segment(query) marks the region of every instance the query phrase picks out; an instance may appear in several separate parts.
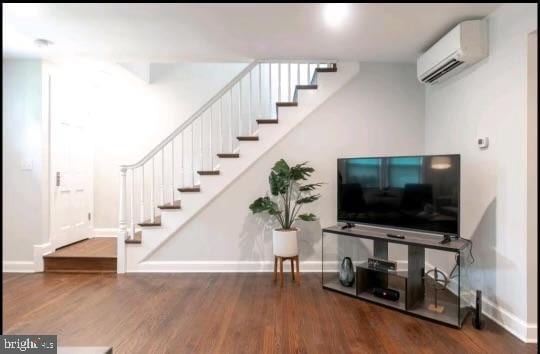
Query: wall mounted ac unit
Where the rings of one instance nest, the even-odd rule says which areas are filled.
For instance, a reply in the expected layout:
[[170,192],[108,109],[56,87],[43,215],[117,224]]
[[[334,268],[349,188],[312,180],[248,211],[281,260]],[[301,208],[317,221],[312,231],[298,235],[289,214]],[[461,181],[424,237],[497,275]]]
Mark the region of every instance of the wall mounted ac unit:
[[420,81],[426,84],[433,84],[452,76],[488,56],[488,43],[487,24],[486,20],[468,20],[460,23],[432,46],[422,55],[417,59],[417,76]]

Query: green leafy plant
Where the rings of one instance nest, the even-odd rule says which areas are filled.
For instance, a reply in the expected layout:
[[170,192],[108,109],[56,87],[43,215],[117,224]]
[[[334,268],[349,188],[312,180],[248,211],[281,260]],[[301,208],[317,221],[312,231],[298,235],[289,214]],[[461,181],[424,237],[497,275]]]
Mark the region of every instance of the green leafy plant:
[[282,158],[274,164],[270,174],[269,181],[271,196],[260,197],[253,202],[249,207],[254,214],[259,213],[266,212],[277,219],[283,230],[293,230],[292,224],[299,219],[305,221],[313,221],[317,219],[316,215],[309,213],[299,214],[301,209],[304,204],[312,203],[320,198],[320,194],[314,194],[315,190],[323,184],[321,183],[302,184],[315,170],[307,166],[307,162],[290,167]]

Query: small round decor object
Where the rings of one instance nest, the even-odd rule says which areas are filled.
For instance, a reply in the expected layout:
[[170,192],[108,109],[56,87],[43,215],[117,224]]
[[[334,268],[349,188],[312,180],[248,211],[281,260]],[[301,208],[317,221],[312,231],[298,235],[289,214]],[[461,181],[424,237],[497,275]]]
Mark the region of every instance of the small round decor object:
[[[446,289],[447,285],[448,285],[449,281],[446,275],[441,271],[436,268],[430,270],[425,273],[425,278],[431,278],[434,282],[433,287],[437,290],[441,290]],[[430,274],[434,274],[432,275],[434,276],[430,277]]]

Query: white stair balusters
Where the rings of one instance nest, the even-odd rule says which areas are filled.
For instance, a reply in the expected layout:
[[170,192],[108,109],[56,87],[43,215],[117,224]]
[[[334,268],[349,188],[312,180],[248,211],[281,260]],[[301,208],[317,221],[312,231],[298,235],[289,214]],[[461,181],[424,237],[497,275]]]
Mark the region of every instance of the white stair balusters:
[[155,209],[154,190],[154,177],[155,173],[154,168],[154,157],[152,157],[151,162],[150,186],[150,223],[154,223],[155,221]]
[[[133,238],[136,231],[136,224],[144,222],[149,213],[150,222],[155,224],[157,207],[155,198],[156,182],[159,187],[159,205],[166,205],[168,201],[166,189],[170,186],[171,193],[170,204],[174,204],[177,187],[193,187],[200,183],[201,178],[197,172],[196,166],[200,166],[200,170],[214,170],[219,164],[214,162],[218,153],[233,153],[238,143],[236,137],[254,134],[253,119],[277,119],[276,102],[286,101],[290,102],[296,99],[296,85],[311,84],[317,67],[329,68],[336,61],[303,61],[263,60],[250,63],[230,82],[204,105],[138,162],[134,164],[120,166],[119,227],[119,235],[123,238]],[[156,180],[155,162],[156,157],[160,158],[159,178]],[[196,124],[199,128],[200,141],[196,144]],[[165,156],[170,142],[170,159]],[[131,185],[128,191],[127,178],[129,173]],[[306,73],[305,84],[302,71],[305,67]],[[296,68],[296,79],[293,85],[294,70]],[[282,75],[282,65],[286,71],[286,75]],[[206,148],[210,157],[205,158]],[[206,116],[210,121],[205,125]],[[145,169],[149,176],[145,179]],[[238,100],[233,97],[237,92]],[[215,115],[218,123],[214,124]],[[135,208],[138,201],[140,208]],[[192,175],[187,177],[186,172]],[[178,171],[180,178],[176,175]]]
[[144,180],[144,165],[142,165],[141,168],[141,175],[140,194],[140,212],[139,219],[141,223],[144,222],[145,212],[145,202],[144,185],[145,187]]
[[134,204],[135,188],[135,169],[131,169],[131,183],[130,204],[130,227],[129,238],[133,238],[135,234],[135,214],[134,216],[135,210]]
[[175,199],[175,155],[174,151],[175,147],[175,141],[174,138],[171,142],[171,205],[174,205]]

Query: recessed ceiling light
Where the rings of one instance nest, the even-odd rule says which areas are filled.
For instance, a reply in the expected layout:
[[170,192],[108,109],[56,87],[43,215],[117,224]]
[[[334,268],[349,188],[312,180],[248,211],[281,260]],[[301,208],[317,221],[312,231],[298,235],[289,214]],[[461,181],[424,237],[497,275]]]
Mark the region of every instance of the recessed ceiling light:
[[55,44],[51,41],[46,39],[39,38],[39,39],[34,40],[34,43],[39,47],[45,47]]
[[326,24],[331,27],[336,27],[342,24],[348,15],[349,11],[349,4],[343,3],[330,3],[324,5],[323,10],[323,17]]

